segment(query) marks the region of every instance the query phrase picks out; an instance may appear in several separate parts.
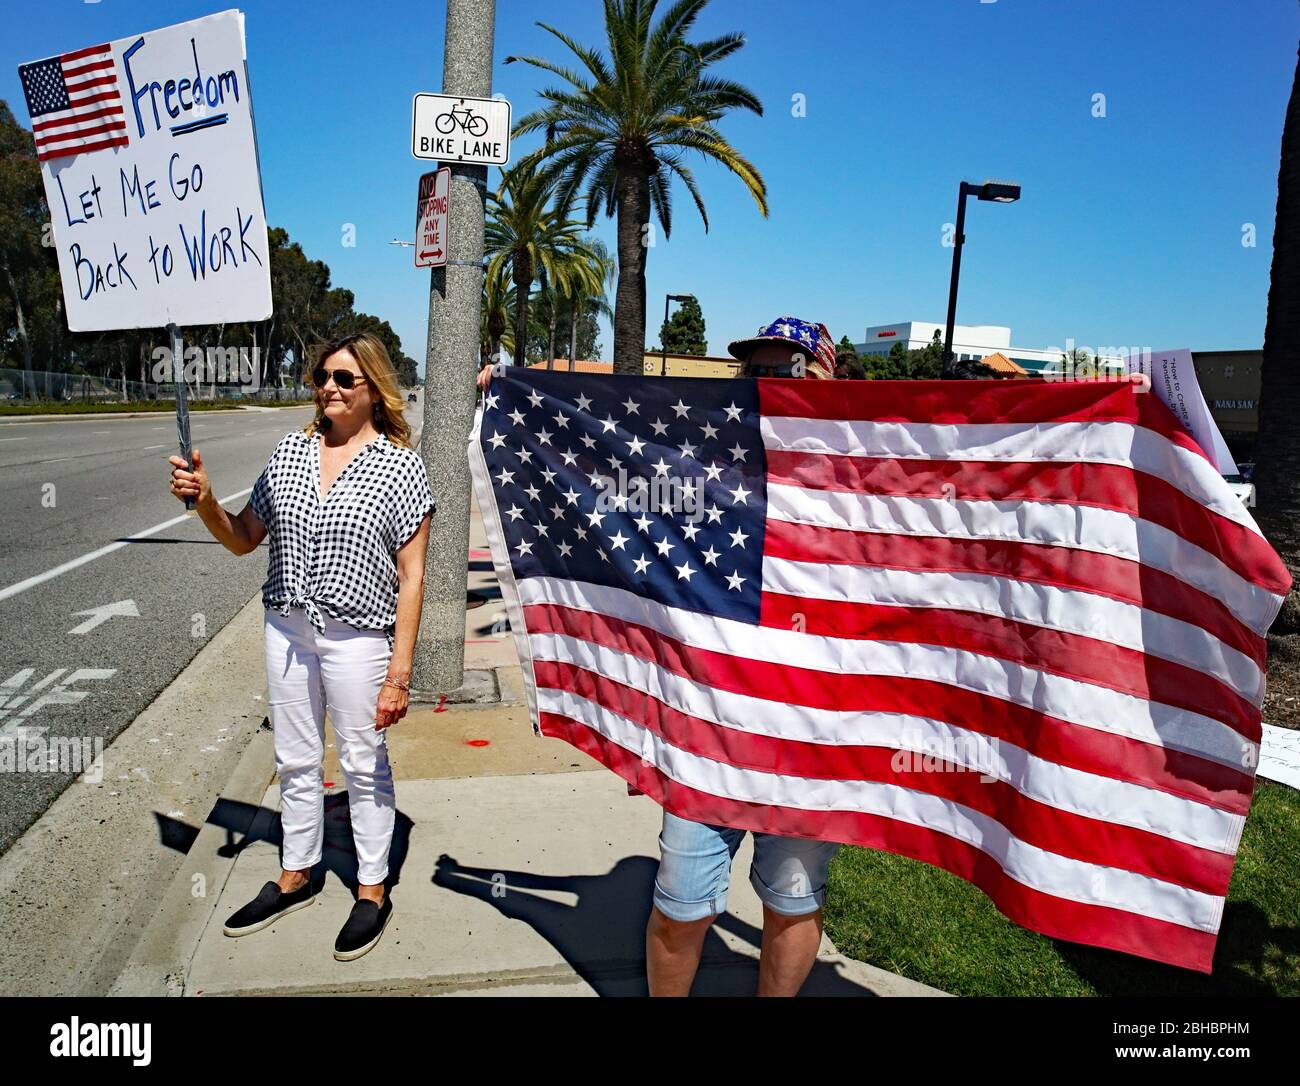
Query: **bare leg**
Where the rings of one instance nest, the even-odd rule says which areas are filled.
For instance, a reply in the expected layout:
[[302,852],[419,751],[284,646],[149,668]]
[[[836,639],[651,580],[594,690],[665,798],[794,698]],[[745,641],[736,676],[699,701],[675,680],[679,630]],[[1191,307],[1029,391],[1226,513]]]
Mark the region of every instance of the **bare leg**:
[[710,916],[698,921],[678,921],[670,919],[656,908],[652,908],[646,932],[646,954],[648,987],[650,996],[688,996],[699,965],[704,939],[714,918]]
[[820,944],[822,929],[822,910],[799,916],[788,916],[775,912],[764,906],[764,923],[757,995],[762,996],[796,996],[812,969]]
[[357,900],[369,900],[374,901],[377,905],[382,905],[384,898],[384,883],[370,885],[362,884],[358,884],[357,895]]
[[282,869],[282,873],[278,880],[279,889],[284,893],[290,893],[299,889],[306,883],[310,875],[310,869],[293,871],[286,869]]

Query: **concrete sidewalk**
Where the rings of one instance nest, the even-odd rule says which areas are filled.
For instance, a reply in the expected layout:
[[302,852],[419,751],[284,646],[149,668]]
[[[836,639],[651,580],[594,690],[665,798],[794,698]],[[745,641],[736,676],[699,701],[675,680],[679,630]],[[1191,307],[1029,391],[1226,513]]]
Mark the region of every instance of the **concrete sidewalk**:
[[[327,750],[325,888],[314,904],[258,934],[234,940],[222,935],[222,922],[279,872],[279,798],[268,734],[249,746],[232,783],[243,798],[227,795],[222,826],[206,825],[113,991],[120,994],[224,995],[314,993],[632,995],[645,993],[643,941],[658,853],[659,807],[646,796],[629,797],[621,779],[564,742],[534,737],[529,726],[518,665],[476,508],[471,521],[470,602],[466,617],[467,700],[417,708],[389,733],[390,753],[397,785],[398,821],[391,860],[394,914],[381,944],[361,959],[343,964],[332,959],[333,940],[351,908],[356,877],[345,788],[332,743]],[[753,994],[756,982],[762,908],[747,879],[751,846],[748,837],[734,865],[728,908],[709,935],[695,994]],[[840,956],[826,939],[804,994],[847,995],[943,995],[937,990]]]

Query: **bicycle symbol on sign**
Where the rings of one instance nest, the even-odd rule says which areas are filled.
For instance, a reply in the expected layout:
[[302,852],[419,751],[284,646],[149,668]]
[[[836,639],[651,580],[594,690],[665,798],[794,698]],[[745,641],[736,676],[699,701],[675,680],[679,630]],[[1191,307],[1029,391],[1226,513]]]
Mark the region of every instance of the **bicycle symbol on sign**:
[[440,134],[449,135],[457,126],[474,136],[479,137],[485,135],[488,129],[488,123],[486,119],[473,113],[468,107],[458,110],[453,105],[448,113],[441,114],[434,120],[434,127]]

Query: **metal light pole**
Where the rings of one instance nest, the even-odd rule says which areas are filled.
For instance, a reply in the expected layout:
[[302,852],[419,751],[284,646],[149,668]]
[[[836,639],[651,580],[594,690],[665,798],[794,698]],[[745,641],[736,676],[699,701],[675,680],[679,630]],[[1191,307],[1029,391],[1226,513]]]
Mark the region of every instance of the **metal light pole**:
[[[467,447],[475,405],[475,376],[479,368],[479,343],[484,241],[484,206],[487,181],[487,166],[450,163],[447,266],[431,269],[425,387],[421,454],[439,507],[431,522],[421,625],[413,666],[411,689],[423,696],[452,692],[463,684],[470,494]],[[450,95],[490,98],[494,40],[495,0],[447,0],[442,93]]]
[[962,247],[964,243],[964,222],[966,197],[973,195],[982,201],[1005,203],[1014,202],[1020,198],[1021,187],[1015,183],[988,181],[982,184],[972,184],[964,181],[960,184],[955,235],[941,373],[944,378],[952,377],[953,370],[952,342],[954,331],[957,295]]
[[[669,317],[669,308],[671,300],[681,303],[690,300],[694,300],[694,296],[689,294],[665,294],[665,310],[664,323],[666,327]],[[661,376],[666,376],[666,360],[667,356],[666,339],[661,329]]]

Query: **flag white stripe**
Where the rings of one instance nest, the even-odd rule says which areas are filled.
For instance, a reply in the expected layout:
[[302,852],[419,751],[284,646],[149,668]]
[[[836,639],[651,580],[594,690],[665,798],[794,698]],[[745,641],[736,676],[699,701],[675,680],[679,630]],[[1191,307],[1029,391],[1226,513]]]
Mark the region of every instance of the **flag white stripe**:
[[570,692],[539,689],[539,708],[579,720],[621,747],[654,764],[662,773],[688,787],[732,800],[814,811],[855,811],[881,816],[918,826],[964,841],[996,860],[1009,877],[1040,892],[1073,901],[1112,908],[1210,932],[1216,931],[1224,899],[1129,871],[1068,858],[1030,844],[1014,836],[998,820],[942,797],[878,782],[815,779],[757,772],[700,757],[668,744],[652,732],[623,717]]
[[1225,724],[1201,714],[989,656],[946,647],[903,642],[863,642],[756,625],[667,606],[621,589],[561,578],[531,577],[517,582],[521,605],[551,602],[644,625],[698,648],[748,659],[778,661],[786,665],[825,672],[828,660],[837,663],[836,674],[897,676],[934,681],[983,694],[1099,731],[1197,755],[1241,770],[1258,747]]
[[858,531],[931,537],[987,539],[1059,546],[1128,559],[1163,571],[1219,599],[1247,626],[1263,636],[1280,608],[1283,598],[1241,577],[1216,556],[1164,527],[1122,512],[1074,504],[1025,501],[995,501],[879,495],[845,491],[815,490],[770,482],[767,492],[769,519]]
[[1239,838],[1245,817],[1150,787],[1072,768],[1026,752],[1022,747],[951,723],[912,714],[831,710],[796,706],[714,688],[668,670],[650,661],[565,634],[535,633],[528,636],[534,661],[553,661],[577,666],[633,689],[642,690],[680,712],[741,733],[795,742],[892,748],[923,756],[935,756],[1004,782],[1022,794],[1056,808],[1088,818],[1151,832],[1176,841],[1231,854]]
[[940,424],[830,420],[766,415],[759,421],[764,443],[768,449],[874,458],[1108,464],[1130,468],[1161,478],[1199,504],[1263,536],[1248,510],[1228,489],[1219,473],[1202,457],[1147,428],[1121,422],[1046,422],[1026,424]]
[[799,561],[765,555],[763,566],[763,589],[803,598],[905,607],[974,612],[1029,623],[1039,627],[1098,639],[1185,665],[1210,674],[1257,706],[1263,700],[1265,675],[1253,660],[1199,626],[1106,596],[1073,589],[981,573],[920,571]]

